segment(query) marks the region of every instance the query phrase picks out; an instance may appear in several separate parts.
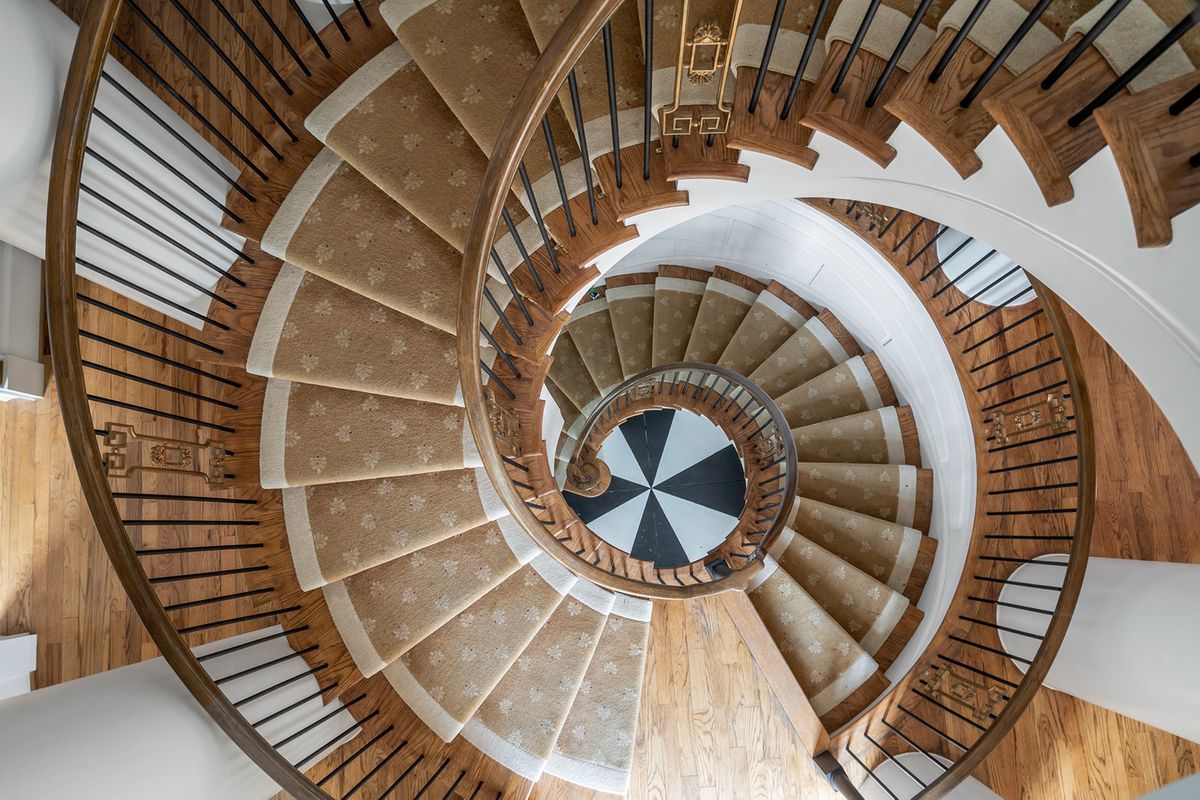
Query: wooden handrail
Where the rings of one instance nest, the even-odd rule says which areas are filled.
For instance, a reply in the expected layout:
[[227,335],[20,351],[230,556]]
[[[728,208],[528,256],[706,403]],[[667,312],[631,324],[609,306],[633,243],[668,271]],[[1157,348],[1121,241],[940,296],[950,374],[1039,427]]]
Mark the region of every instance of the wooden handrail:
[[[487,261],[505,199],[526,149],[572,67],[623,0],[598,0],[577,3],[551,40],[513,104],[497,140],[473,214],[463,260],[464,279],[461,287],[459,330],[472,332],[478,329]],[[1065,635],[1082,586],[1095,514],[1095,453],[1089,401],[1083,376],[1079,373],[1076,346],[1057,296],[1031,277],[1060,345],[1073,401],[1078,432],[1080,482],[1077,513],[1069,563],[1057,609],[1040,646],[1021,683],[989,729],[948,770],[920,793],[923,799],[941,798],[965,779],[1012,729],[1044,681]],[[484,467],[510,513],[545,551],[566,567],[611,590],[655,598],[668,596],[650,586],[614,576],[565,552],[529,510],[512,485],[493,439],[479,366],[480,344],[473,334],[458,337],[458,353],[466,412]],[[682,592],[668,595],[675,598],[689,595]]]
[[118,0],[92,0],[85,8],[68,73],[53,144],[46,227],[47,315],[53,369],[67,439],[88,507],[113,567],[138,616],[163,657],[207,714],[250,759],[281,787],[298,800],[327,800],[331,799],[264,739],[217,687],[176,630],[153,589],[130,541],[104,471],[88,402],[80,351],[75,295],[76,228],[80,182],[94,102],[122,2]]
[[1077,432],[1079,485],[1073,540],[1058,603],[1039,647],[1018,687],[987,731],[945,772],[920,793],[921,800],[935,800],[944,797],[970,774],[1012,729],[1043,684],[1065,636],[1082,588],[1089,552],[1096,510],[1096,480],[1094,435],[1090,402],[1085,380],[1077,366],[1080,362],[1078,350],[1060,299],[1032,275],[1027,274],[1058,342],[1071,393]]

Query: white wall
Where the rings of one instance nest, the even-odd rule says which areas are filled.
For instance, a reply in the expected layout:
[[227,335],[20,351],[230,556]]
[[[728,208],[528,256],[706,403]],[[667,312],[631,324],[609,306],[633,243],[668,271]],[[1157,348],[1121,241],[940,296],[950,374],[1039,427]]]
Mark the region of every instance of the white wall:
[[[55,686],[0,702],[0,796],[30,798],[95,798],[101,800],[268,800],[279,789],[207,716],[161,657]],[[293,652],[282,638],[210,661],[206,666],[216,678]],[[223,686],[229,698],[236,700],[307,669],[301,659],[293,659]],[[354,724],[348,712],[344,710],[281,750],[289,759],[298,760]],[[318,690],[316,678],[310,676],[242,708],[249,720],[259,719]],[[268,741],[276,741],[336,708],[313,700],[261,728]],[[198,655],[279,632],[278,626],[196,649]]]
[[[21,0],[4,3],[4,22],[0,27],[0,107],[6,109],[0,131],[0,240],[43,258],[52,141],[70,58],[78,32],[77,25],[46,0]],[[93,117],[88,144],[159,193],[227,242],[239,247],[242,239],[219,229],[222,212],[152,160],[102,121]],[[223,268],[231,264],[235,255],[89,157],[84,163],[84,183]],[[96,106],[220,201],[230,187],[112,87],[102,83]],[[217,273],[84,194],[80,201],[79,218],[208,289],[216,284]],[[86,232],[78,232],[78,256],[203,314],[210,299]],[[222,157],[136,78],[110,57],[104,69],[229,175],[236,176],[239,169]],[[81,274],[190,324],[200,325],[196,319],[82,269]]]
[[[1089,557],[1081,593],[1065,638],[1045,681],[1047,686],[1185,738],[1200,743],[1200,687],[1196,667],[1200,660],[1200,628],[1195,615],[1200,606],[1200,565]],[[1048,610],[1054,607],[1059,593],[1025,586],[1005,585],[999,597],[1006,602]],[[1020,609],[997,607],[997,624],[1037,634],[1044,633],[1049,616]],[[1043,564],[1026,564],[1014,571],[1010,580],[1048,586],[1061,586],[1065,568]],[[1000,630],[1000,637],[1006,652],[1032,661],[1039,641]],[[1064,563],[1066,556],[1044,556],[1040,561]],[[1012,663],[1024,671],[1026,665],[1016,660]]]
[[42,270],[39,258],[0,241],[0,368],[4,372],[0,381],[0,401],[15,399],[33,399],[43,396],[46,382],[45,367],[41,360],[42,340]]

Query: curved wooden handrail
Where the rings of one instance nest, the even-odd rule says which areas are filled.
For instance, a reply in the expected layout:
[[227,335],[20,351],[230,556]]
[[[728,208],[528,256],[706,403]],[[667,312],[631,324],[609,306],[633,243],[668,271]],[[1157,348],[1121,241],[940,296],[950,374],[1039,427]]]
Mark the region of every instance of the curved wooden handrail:
[[[571,69],[603,25],[624,0],[586,0],[575,5],[543,53],[515,101],[497,139],[474,211],[463,260],[464,279],[461,287],[459,331],[478,330],[487,260],[508,189],[516,178],[517,169],[544,113],[548,110]],[[1044,681],[1063,639],[1082,586],[1095,512],[1095,453],[1089,401],[1083,377],[1076,368],[1078,353],[1058,298],[1032,278],[1060,344],[1074,404],[1079,440],[1080,488],[1071,556],[1058,606],[1037,653],[1018,688],[987,732],[948,770],[919,794],[921,798],[941,798],[966,778],[1011,730]],[[578,559],[562,549],[527,507],[512,485],[492,437],[479,362],[480,348],[476,335],[461,335],[458,339],[458,353],[466,412],[484,467],[510,513],[542,548],[566,567],[611,590],[653,598],[667,597],[650,586],[622,579]],[[668,595],[673,598],[691,596],[682,592]]]
[[1078,439],[1079,478],[1074,535],[1059,600],[1041,643],[1018,687],[987,731],[944,773],[919,794],[920,800],[936,800],[945,796],[968,776],[1012,729],[1043,684],[1065,636],[1081,591],[1087,563],[1096,510],[1096,480],[1094,435],[1090,403],[1085,379],[1076,366],[1080,363],[1078,350],[1060,299],[1032,275],[1027,275],[1046,314],[1059,346],[1071,393]]
[[122,2],[118,0],[91,0],[84,12],[69,68],[56,129],[51,166],[46,233],[46,271],[47,315],[52,363],[66,435],[86,501],[108,556],[134,608],[161,654],[202,708],[232,741],[279,786],[299,800],[330,800],[330,796],[316,786],[265,740],[222,693],[175,629],[153,589],[128,536],[104,471],[88,402],[80,351],[75,295],[76,226],[83,161],[95,98]]

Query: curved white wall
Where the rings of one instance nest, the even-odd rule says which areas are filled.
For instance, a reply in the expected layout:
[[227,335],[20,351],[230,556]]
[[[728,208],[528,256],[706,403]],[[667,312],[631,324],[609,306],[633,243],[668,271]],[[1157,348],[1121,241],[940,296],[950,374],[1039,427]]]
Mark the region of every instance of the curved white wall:
[[[973,437],[962,389],[940,334],[922,304],[899,274],[859,237],[804,204],[786,199],[722,208],[678,224],[644,241],[604,274],[650,271],[663,262],[706,268],[719,264],[764,280],[776,279],[818,306],[831,308],[865,348],[878,353],[903,403],[913,406],[921,438],[924,466],[935,469],[935,510],[930,534],[939,541],[939,552],[919,605],[926,616],[902,654],[888,670],[889,678],[904,674],[927,645],[950,603],[965,559],[973,524],[976,487]],[[678,214],[706,205],[703,198],[694,195],[691,208],[672,210]],[[670,212],[647,215],[656,224]]]
[[[39,258],[44,258],[51,150],[60,102],[78,27],[47,0],[24,0],[4,4],[4,22],[0,27],[0,106],[6,110],[0,129],[0,239]],[[93,118],[88,142],[91,147],[159,193],[222,240],[240,248],[243,239],[220,229],[222,212],[98,118]],[[84,163],[83,182],[141,219],[176,238],[203,257],[224,269],[234,261],[234,255],[89,156]],[[214,197],[223,201],[230,186],[109,84],[101,84],[95,106]],[[217,284],[218,274],[86,194],[80,197],[79,218],[207,289]],[[207,311],[209,298],[89,233],[78,232],[78,256],[200,313]],[[227,174],[235,177],[239,170],[209,145],[132,74],[110,56],[104,69]],[[80,274],[189,324],[200,325],[196,319],[82,268]]]

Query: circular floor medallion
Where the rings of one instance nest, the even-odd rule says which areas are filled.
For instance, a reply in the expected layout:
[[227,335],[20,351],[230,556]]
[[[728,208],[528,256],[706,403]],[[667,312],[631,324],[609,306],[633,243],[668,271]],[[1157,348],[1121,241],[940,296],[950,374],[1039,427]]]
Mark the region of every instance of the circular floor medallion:
[[563,496],[588,527],[603,540],[636,558],[654,563],[659,569],[685,565],[702,557],[731,534],[744,507],[745,479],[742,462],[732,442],[720,428],[704,417],[690,412],[667,409],[650,411],[625,421],[603,441],[599,455],[612,471],[612,482],[607,491],[593,499],[567,492]]

